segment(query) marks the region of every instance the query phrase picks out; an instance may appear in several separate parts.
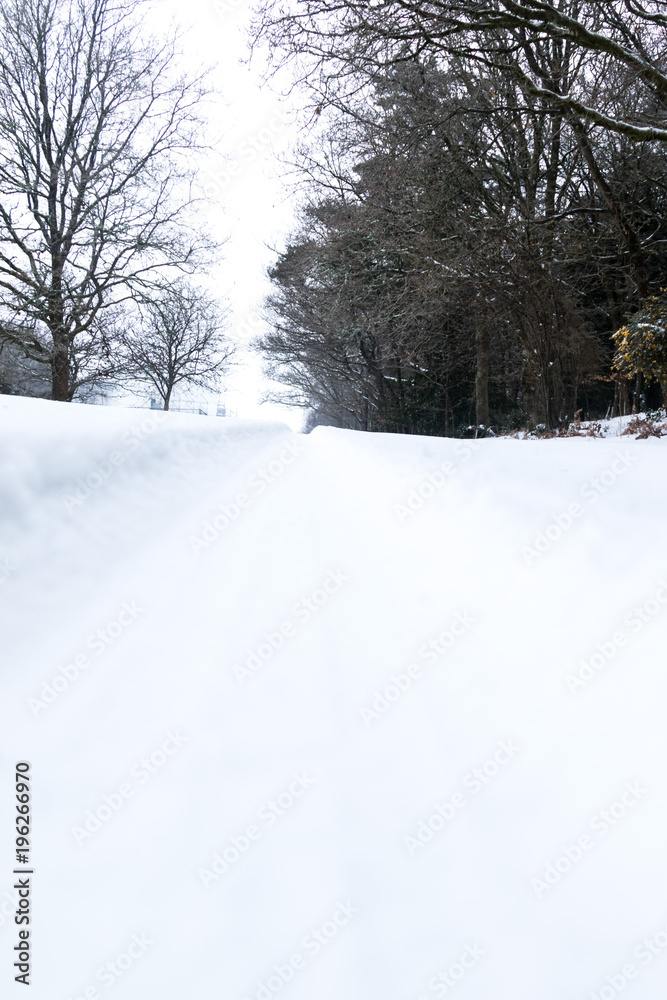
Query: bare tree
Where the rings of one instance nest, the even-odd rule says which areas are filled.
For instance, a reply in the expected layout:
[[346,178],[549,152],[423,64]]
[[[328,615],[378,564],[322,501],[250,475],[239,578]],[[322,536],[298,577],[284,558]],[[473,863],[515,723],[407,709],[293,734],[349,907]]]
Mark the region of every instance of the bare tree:
[[120,367],[126,383],[148,384],[156,390],[162,401],[164,410],[168,410],[174,389],[179,386],[188,385],[210,390],[218,389],[222,375],[228,370],[236,349],[224,332],[225,316],[212,298],[186,281],[180,280],[170,286],[162,288],[158,297],[139,304],[140,322],[135,329],[127,329],[121,338]]
[[0,302],[7,318],[45,334],[53,400],[70,400],[76,387],[76,342],[96,335],[102,311],[148,285],[165,265],[190,268],[204,249],[204,239],[191,230],[188,155],[199,144],[197,105],[203,94],[202,80],[175,74],[176,39],[160,42],[142,40],[140,21],[142,3],[128,0],[4,0],[0,8]]
[[[667,144],[667,10],[664,0],[413,0],[393,0],[370,4],[362,0],[312,0],[287,4],[282,0],[264,0],[257,9],[253,37],[267,42],[275,62],[292,62],[299,80],[309,89],[318,115],[327,104],[356,118],[363,116],[368,82],[375,82],[387,68],[415,60],[436,59],[441,66],[451,67],[466,62],[469,76],[492,74],[505,80],[493,93],[497,109],[520,112],[526,129],[537,113],[551,117],[553,148],[556,152],[565,125],[573,132],[598,193],[613,218],[633,266],[633,279],[641,302],[651,294],[649,268],[641,234],[633,227],[600,163],[596,147],[607,135],[642,143]],[[552,182],[557,178],[557,157],[552,156]]]
[[[667,141],[667,64],[665,54],[667,15],[664,0],[439,0],[387,0],[378,4],[360,0],[300,0],[288,4],[281,0],[265,0],[256,9],[254,37],[268,42],[272,51],[296,60],[310,86],[319,88],[321,102],[333,100],[345,90],[346,80],[358,91],[360,72],[374,76],[396,62],[438,54],[447,57],[466,55],[489,68],[498,68],[515,78],[525,92],[574,117],[638,141]],[[637,87],[637,98],[632,109],[617,104],[618,95]],[[563,64],[572,60],[586,72],[580,74],[563,74]]]

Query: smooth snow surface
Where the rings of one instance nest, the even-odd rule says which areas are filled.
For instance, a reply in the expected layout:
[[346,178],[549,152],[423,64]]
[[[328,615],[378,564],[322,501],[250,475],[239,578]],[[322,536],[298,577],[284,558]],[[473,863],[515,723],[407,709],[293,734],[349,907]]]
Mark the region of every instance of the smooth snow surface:
[[[0,600],[2,612],[0,899],[0,978],[3,996],[70,1000],[424,1000],[610,1000],[621,992],[636,1000],[665,1000],[667,985],[667,694],[666,665],[667,585],[667,451],[662,440],[595,439],[458,441],[318,429],[303,437],[278,424],[216,420],[0,397]],[[33,764],[32,986],[13,983],[14,762],[19,759]]]

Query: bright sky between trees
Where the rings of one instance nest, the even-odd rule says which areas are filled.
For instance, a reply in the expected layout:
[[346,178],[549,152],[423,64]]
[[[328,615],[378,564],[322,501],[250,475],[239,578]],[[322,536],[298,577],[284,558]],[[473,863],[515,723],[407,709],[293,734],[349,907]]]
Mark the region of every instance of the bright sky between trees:
[[[249,65],[246,29],[252,5],[246,0],[192,0],[186,5],[176,0],[161,0],[154,6],[155,32],[161,31],[170,20],[183,28],[183,48],[187,65],[196,70],[206,65],[216,66],[211,78],[219,94],[211,99],[209,116],[211,140],[217,143],[217,151],[201,164],[201,192],[207,201],[202,215],[217,237],[227,240],[220,264],[210,276],[211,290],[228,300],[230,307],[230,332],[246,345],[263,327],[261,316],[263,300],[271,288],[264,272],[274,257],[270,248],[281,245],[293,221],[293,192],[280,161],[296,136],[294,108],[263,82],[261,55]],[[235,372],[227,378],[226,406],[240,417],[284,420],[299,430],[302,420],[301,412],[259,401],[268,386],[261,373],[261,357],[248,351]]]

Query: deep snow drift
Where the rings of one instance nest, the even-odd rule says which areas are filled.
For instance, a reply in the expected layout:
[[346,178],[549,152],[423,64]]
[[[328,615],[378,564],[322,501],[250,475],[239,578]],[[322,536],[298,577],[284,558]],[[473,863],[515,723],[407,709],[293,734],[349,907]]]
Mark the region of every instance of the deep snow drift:
[[610,1000],[621,992],[641,1000],[664,1000],[667,983],[665,628],[667,621],[666,460],[665,440],[454,441],[318,429],[305,437],[282,426],[0,398],[0,593],[3,658],[1,689],[0,972],[4,996],[26,995],[14,978],[14,762],[32,765],[32,1000],[272,1000],[415,1000],[454,996],[463,1000]]

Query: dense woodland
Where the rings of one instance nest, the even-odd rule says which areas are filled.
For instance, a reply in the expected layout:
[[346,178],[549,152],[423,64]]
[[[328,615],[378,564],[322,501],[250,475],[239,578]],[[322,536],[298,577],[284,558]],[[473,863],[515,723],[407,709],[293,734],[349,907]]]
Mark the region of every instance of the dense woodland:
[[[662,319],[662,286],[667,284],[667,21],[662,4],[625,2],[382,2],[371,4],[317,2],[267,5],[257,14],[255,38],[271,44],[277,66],[288,66],[309,97],[307,136],[297,161],[305,192],[299,225],[270,272],[274,289],[268,307],[272,332],[261,339],[270,374],[285,386],[279,397],[310,409],[310,422],[405,433],[460,434],[524,426],[565,427],[571,420],[655,407],[662,402],[661,342],[646,363],[615,355],[614,335],[629,322],[642,331],[643,309]],[[650,335],[664,338],[664,326],[652,324]]]

